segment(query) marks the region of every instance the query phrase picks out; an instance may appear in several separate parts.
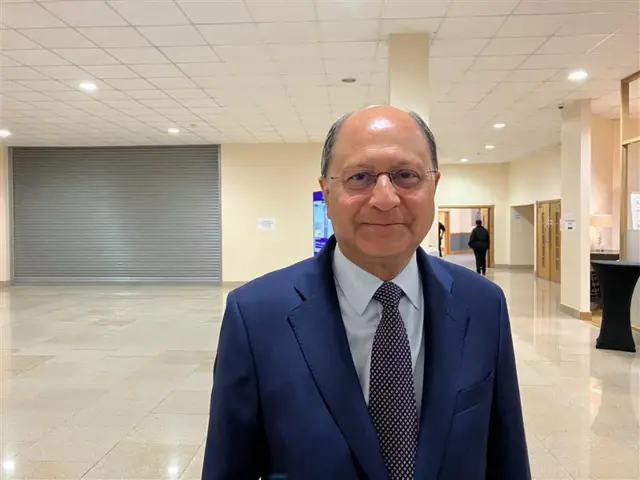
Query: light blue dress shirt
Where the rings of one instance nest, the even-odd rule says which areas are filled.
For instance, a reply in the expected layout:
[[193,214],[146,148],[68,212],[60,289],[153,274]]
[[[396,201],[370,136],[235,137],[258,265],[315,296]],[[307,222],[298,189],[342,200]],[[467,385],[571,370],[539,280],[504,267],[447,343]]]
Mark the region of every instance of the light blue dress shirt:
[[[371,354],[374,336],[382,314],[382,305],[372,297],[383,281],[362,269],[346,258],[337,245],[333,257],[333,269],[339,304],[353,361],[365,399],[368,405],[369,393]],[[413,258],[399,275],[392,280],[406,293],[400,301],[399,308],[408,335],[411,352],[416,398],[419,416],[422,399],[422,390],[424,378],[424,300],[422,284],[415,254]]]

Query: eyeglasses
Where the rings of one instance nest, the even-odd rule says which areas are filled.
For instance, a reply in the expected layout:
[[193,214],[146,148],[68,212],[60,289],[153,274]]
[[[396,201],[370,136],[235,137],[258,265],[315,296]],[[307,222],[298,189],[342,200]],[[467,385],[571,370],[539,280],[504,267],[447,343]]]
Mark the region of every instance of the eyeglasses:
[[329,177],[333,180],[340,180],[346,191],[361,193],[372,189],[376,184],[380,175],[387,175],[394,186],[399,189],[404,190],[411,190],[420,186],[423,182],[426,175],[430,174],[437,173],[437,170],[431,170],[427,171],[422,174],[416,171],[408,169],[401,169],[393,172],[381,172],[377,173],[369,172],[363,172],[349,173],[340,177]]

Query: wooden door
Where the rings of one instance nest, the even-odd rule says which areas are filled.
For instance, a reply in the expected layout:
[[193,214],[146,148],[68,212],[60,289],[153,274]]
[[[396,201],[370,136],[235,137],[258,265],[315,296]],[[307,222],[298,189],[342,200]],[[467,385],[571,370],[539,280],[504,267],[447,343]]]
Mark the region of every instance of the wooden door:
[[493,207],[483,207],[479,209],[480,216],[484,227],[488,230],[490,237],[490,247],[487,253],[487,268],[494,268],[494,237],[493,214]]
[[559,284],[561,280],[561,201],[555,201],[549,203],[550,226],[549,230],[550,234],[550,280]]
[[538,277],[549,280],[551,271],[550,266],[550,230],[549,226],[550,216],[550,207],[549,203],[538,203],[536,207],[537,208],[536,215],[536,272]]

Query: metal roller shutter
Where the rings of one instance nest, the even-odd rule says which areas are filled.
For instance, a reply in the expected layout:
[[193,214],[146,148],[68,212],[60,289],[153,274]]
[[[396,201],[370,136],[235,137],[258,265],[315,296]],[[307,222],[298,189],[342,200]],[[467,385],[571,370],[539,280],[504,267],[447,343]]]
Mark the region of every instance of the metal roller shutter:
[[17,282],[81,281],[221,281],[221,230],[219,160],[220,146],[165,146],[159,147],[61,148],[12,148],[14,231],[14,277]]

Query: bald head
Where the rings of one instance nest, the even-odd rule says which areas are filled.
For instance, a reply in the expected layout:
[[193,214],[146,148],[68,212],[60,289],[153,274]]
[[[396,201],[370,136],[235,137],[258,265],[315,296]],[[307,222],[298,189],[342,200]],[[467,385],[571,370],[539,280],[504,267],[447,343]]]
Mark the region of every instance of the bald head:
[[416,133],[424,136],[428,146],[433,168],[438,170],[437,150],[434,135],[421,117],[415,112],[409,112],[390,106],[371,106],[345,115],[336,121],[329,130],[323,147],[321,163],[321,175],[326,178],[328,173],[335,145],[338,139],[338,135],[350,131],[362,131],[382,129],[389,125],[394,125],[406,129],[415,129]]

